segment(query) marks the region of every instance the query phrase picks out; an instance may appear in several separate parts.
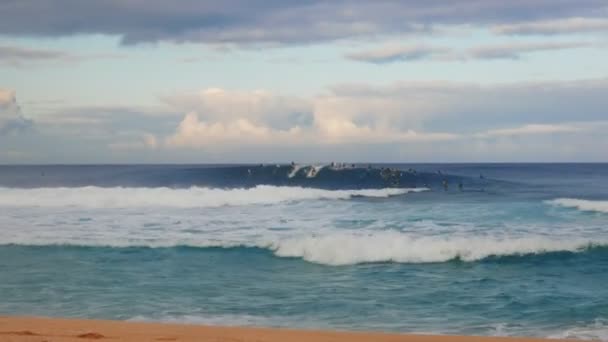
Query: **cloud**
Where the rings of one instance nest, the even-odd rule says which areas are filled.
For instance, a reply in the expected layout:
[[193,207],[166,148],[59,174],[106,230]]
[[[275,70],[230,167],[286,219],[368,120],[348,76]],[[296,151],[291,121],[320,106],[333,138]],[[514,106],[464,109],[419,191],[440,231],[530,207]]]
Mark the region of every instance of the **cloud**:
[[392,107],[396,103],[372,101],[359,102],[356,98],[347,98],[333,95],[319,96],[308,100],[291,97],[284,97],[260,90],[248,92],[211,88],[196,93],[197,95],[174,96],[163,100],[176,107],[190,109],[178,126],[175,132],[164,141],[166,145],[172,147],[209,147],[217,144],[232,145],[244,144],[263,145],[280,144],[290,146],[355,143],[359,144],[413,141],[433,141],[453,139],[454,135],[446,133],[419,132],[411,128],[404,130],[397,129],[391,124],[398,120],[393,116],[398,115],[398,108]]
[[258,145],[287,144],[299,138],[302,130],[297,126],[284,130],[273,129],[267,126],[256,124],[244,118],[239,118],[232,121],[224,122],[209,122],[201,121],[196,113],[188,113],[180,123],[175,133],[166,139],[166,145],[173,147],[214,147],[217,143],[226,144],[254,144]]
[[294,125],[305,126],[311,125],[312,117],[310,100],[296,97],[279,95],[263,90],[246,91],[232,90],[227,90],[219,88],[209,88],[192,93],[176,94],[162,97],[161,100],[173,110],[181,113],[194,112],[204,121],[219,122],[228,122],[243,118],[255,124],[261,124],[276,128],[288,128]]
[[14,65],[18,65],[24,62],[36,62],[54,60],[63,60],[68,59],[72,56],[68,54],[60,51],[54,50],[33,49],[14,46],[0,46],[0,63]]
[[575,17],[573,18],[568,18],[549,20],[500,25],[493,27],[492,31],[499,34],[514,35],[545,35],[566,34],[588,32],[594,32],[608,31],[608,18],[595,18]]
[[[167,150],[213,150],[219,153],[230,151],[257,154],[259,150],[296,149],[326,148],[330,151],[343,150],[348,146],[410,145],[418,147],[476,139],[545,136],[566,133],[578,135],[593,128],[580,123],[605,120],[608,103],[608,79],[488,85],[442,81],[426,82],[401,82],[380,86],[364,84],[344,84],[334,86],[317,95],[306,98],[280,95],[266,90],[234,90],[214,88],[162,96],[163,108],[96,107],[88,108],[58,108],[55,113],[46,114],[37,120],[38,130],[45,134],[108,147],[111,151],[152,150],[161,152]],[[6,91],[1,94],[2,101],[13,103],[15,94]]]
[[[523,82],[509,84],[481,85],[474,83],[447,82],[443,81],[427,82],[399,82],[384,86],[372,86],[364,84],[355,84],[335,86],[331,89],[334,97],[345,99],[347,103],[356,104],[353,108],[371,109],[367,114],[371,117],[378,113],[391,118],[390,125],[400,127],[416,125],[438,131],[458,132],[487,130],[499,126],[525,125],[531,122],[541,124],[569,121],[587,121],[605,119],[608,100],[604,94],[608,91],[608,79],[569,81]],[[369,104],[377,104],[372,109]]]
[[154,148],[155,146],[150,137],[170,134],[179,122],[179,118],[174,112],[162,107],[91,106],[93,107],[62,107],[56,108],[51,112],[38,116],[36,121],[38,130],[47,135],[60,136],[80,141],[95,141],[117,150],[122,149],[126,150],[130,144],[133,150],[136,145],[142,148]]
[[0,88],[0,136],[12,133],[19,133],[28,129],[33,125],[33,121],[26,118],[22,115],[20,108],[17,103],[15,91]]
[[519,59],[522,54],[541,51],[546,51],[578,48],[589,47],[593,45],[586,42],[541,42],[539,43],[514,43],[501,45],[476,47],[469,50],[468,53],[472,58],[479,59]]
[[84,34],[99,34],[119,36],[123,44],[165,41],[178,42],[199,42],[215,44],[303,44],[341,39],[428,31],[440,26],[464,25],[479,26],[510,24],[523,24],[545,20],[559,20],[572,17],[591,18],[605,15],[605,0],[530,0],[526,1],[476,0],[444,1],[391,0],[377,1],[347,0],[325,1],[321,0],[293,1],[233,0],[221,2],[188,0],[168,2],[160,0],[139,1],[105,1],[53,0],[41,2],[34,0],[2,2],[0,14],[0,31],[6,36],[54,37]]
[[460,51],[451,48],[443,47],[420,45],[386,45],[382,47],[365,50],[346,54],[345,57],[352,60],[377,64],[383,64],[407,61],[429,60],[440,61],[455,61],[478,60],[505,59],[519,59],[525,54],[535,52],[591,47],[594,45],[589,42],[537,42],[535,43],[513,43],[498,45],[485,45],[473,47]]
[[481,133],[475,135],[478,137],[485,138],[494,137],[513,136],[546,134],[567,133],[574,133],[583,131],[584,129],[579,126],[571,124],[527,124],[522,126],[513,128],[494,129]]
[[[383,161],[605,161],[608,97],[608,79],[589,80],[485,85],[444,81],[424,82],[399,82],[385,85],[351,84],[336,85],[308,98],[286,96],[263,90],[246,91],[214,88],[162,97],[162,107],[154,108],[98,107],[82,108],[57,108],[56,112],[38,114],[35,129],[26,135],[6,134],[0,137],[3,151],[14,151],[0,156],[1,162],[88,162],[213,162],[322,161],[340,160]],[[0,94],[2,120],[15,118],[16,99],[14,91],[2,90]]]
[[69,53],[64,51],[47,49],[41,49],[17,46],[0,45],[0,64],[18,67],[26,64],[50,62],[67,62],[71,63],[94,59],[121,58],[124,56],[117,54],[88,54],[78,55]]
[[[189,109],[174,132],[164,139],[165,146],[176,148],[225,148],[229,146],[310,146],[411,143],[420,144],[469,139],[578,133],[588,129],[567,122],[591,122],[604,119],[608,101],[603,94],[608,90],[608,79],[581,81],[530,83],[485,86],[470,83],[430,82],[404,82],[378,87],[361,84],[335,86],[326,93],[307,99],[280,96],[264,91],[233,91],[214,88],[165,100],[178,108]],[[290,115],[295,109],[306,116],[305,121]]]
[[423,45],[411,46],[388,45],[375,49],[371,49],[347,54],[346,58],[357,61],[379,64],[406,61],[410,61],[433,58],[438,55],[444,55],[450,52],[450,49],[437,47],[432,47]]
[[[291,99],[297,102],[307,104],[313,120],[305,126],[288,120],[280,127],[271,125],[264,113],[254,106],[249,110],[239,104],[231,114],[209,116],[193,111],[186,113],[172,133],[159,140],[156,150],[170,151],[174,155],[190,151],[215,162],[237,161],[244,162],[261,162],[283,160],[320,161],[343,160],[372,161],[507,161],[598,161],[605,157],[603,150],[608,147],[608,143],[604,137],[608,124],[605,113],[608,100],[604,94],[608,91],[608,79],[505,84],[485,86],[472,83],[434,82],[401,82],[383,86],[356,84],[334,86],[322,94],[306,99]],[[246,92],[212,88],[211,93],[222,93],[222,105],[228,105],[233,92],[238,103],[248,96],[255,98],[260,91]],[[276,94],[262,92],[270,98],[281,98]],[[267,114],[276,118],[282,110],[278,110]],[[137,148],[152,150],[137,142]],[[195,94],[208,93],[208,89]]]

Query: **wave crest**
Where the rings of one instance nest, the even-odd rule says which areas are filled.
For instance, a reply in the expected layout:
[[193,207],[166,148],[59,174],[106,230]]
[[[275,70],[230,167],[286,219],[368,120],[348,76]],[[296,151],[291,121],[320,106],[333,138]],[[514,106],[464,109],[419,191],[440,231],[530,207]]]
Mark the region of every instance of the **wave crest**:
[[582,211],[591,211],[595,212],[608,213],[608,201],[573,199],[575,198],[559,198],[546,202],[549,204],[569,208],[573,208]]
[[402,233],[394,232],[385,232],[372,234],[340,234],[321,236],[314,236],[288,239],[277,242],[270,247],[278,257],[298,257],[310,262],[334,266],[364,263],[389,262],[404,263],[425,263],[444,262],[457,259],[464,261],[476,261],[495,256],[504,256],[538,254],[553,252],[580,252],[591,246],[603,245],[608,243],[582,239],[565,239],[561,240],[542,237],[499,238],[467,237],[412,237]]
[[563,252],[577,253],[587,251],[591,248],[608,246],[608,240],[597,240],[578,238],[550,238],[542,236],[530,236],[513,238],[485,237],[452,237],[434,236],[416,237],[403,233],[386,231],[366,234],[339,233],[316,236],[306,236],[283,238],[262,238],[249,241],[211,238],[205,237],[174,238],[168,237],[146,238],[142,237],[138,239],[111,237],[104,239],[94,239],[79,237],[51,237],[9,238],[3,241],[0,245],[97,247],[122,248],[185,248],[214,249],[218,248],[229,249],[264,249],[281,258],[298,258],[308,262],[331,266],[339,266],[369,263],[437,263],[458,260],[466,262],[474,262],[493,257],[524,256],[528,255]]

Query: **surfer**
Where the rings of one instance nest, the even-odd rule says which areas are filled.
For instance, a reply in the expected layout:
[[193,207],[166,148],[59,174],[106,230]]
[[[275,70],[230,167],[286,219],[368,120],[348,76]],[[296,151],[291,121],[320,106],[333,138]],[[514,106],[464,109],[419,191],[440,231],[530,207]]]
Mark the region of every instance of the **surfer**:
[[444,186],[444,191],[448,191],[448,184],[447,180],[444,179],[442,182],[443,188]]

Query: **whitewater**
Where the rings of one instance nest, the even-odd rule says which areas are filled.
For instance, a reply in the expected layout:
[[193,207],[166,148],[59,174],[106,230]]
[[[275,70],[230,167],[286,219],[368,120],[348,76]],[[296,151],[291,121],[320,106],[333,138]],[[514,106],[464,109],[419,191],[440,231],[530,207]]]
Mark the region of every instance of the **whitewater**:
[[601,339],[607,337],[608,267],[608,166],[604,164],[538,164],[390,165],[346,164],[340,167],[321,163],[289,165],[51,166],[0,166],[0,314],[16,314],[223,324],[487,335],[527,335],[561,338]]
[[289,201],[314,200],[344,200],[356,197],[389,197],[428,190],[424,188],[413,189],[399,188],[348,190],[330,190],[295,187],[259,185],[253,188],[224,189],[200,187],[194,187],[187,189],[173,189],[165,187],[153,188],[129,188],[125,187],[105,188],[92,186],[75,188],[52,188],[16,189],[0,188],[0,206],[32,206],[57,207],[70,206],[96,208],[151,207],[149,206],[185,208],[274,204]]

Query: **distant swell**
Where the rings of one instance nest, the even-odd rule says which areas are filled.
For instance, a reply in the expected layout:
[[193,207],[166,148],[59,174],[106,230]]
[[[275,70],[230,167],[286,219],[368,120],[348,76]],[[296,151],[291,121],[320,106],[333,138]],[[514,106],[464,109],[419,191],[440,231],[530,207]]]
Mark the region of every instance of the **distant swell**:
[[0,188],[0,206],[11,207],[63,207],[68,206],[92,208],[164,207],[191,208],[267,204],[274,204],[289,201],[314,200],[345,200],[355,197],[385,197],[401,195],[426,190],[421,188],[415,189],[397,188],[351,190],[328,190],[311,188],[261,185],[253,188],[222,189],[216,188],[194,187],[185,189],[159,188],[134,188],[122,187],[106,188],[91,186],[75,188],[36,188],[32,189]]
[[319,236],[307,236],[246,242],[232,241],[221,241],[201,237],[185,239],[160,238],[156,240],[146,239],[138,240],[120,239],[116,240],[88,239],[82,237],[66,238],[30,238],[26,240],[6,239],[1,245],[106,247],[115,248],[222,248],[227,250],[238,249],[265,249],[282,258],[298,258],[313,263],[333,266],[383,262],[404,263],[435,263],[456,260],[467,262],[479,261],[491,257],[521,256],[559,252],[579,253],[594,248],[608,247],[608,240],[572,238],[550,238],[542,236],[525,236],[514,238],[480,237],[443,237],[439,236],[413,237],[403,233],[387,231],[367,234],[345,233],[338,233]]
[[554,200],[548,201],[548,203],[554,205],[568,208],[572,208],[577,209],[581,211],[591,211],[595,212],[608,213],[608,201],[599,201],[587,200],[568,198],[560,198]]

